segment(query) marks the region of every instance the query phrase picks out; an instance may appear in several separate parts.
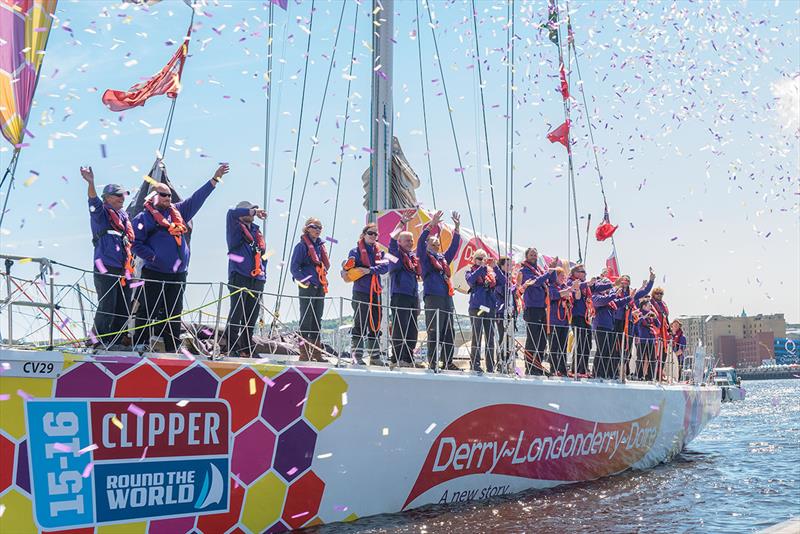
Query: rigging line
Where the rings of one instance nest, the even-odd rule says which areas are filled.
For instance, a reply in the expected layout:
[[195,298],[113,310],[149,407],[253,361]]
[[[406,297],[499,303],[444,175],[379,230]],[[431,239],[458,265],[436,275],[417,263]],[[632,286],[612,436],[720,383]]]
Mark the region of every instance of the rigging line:
[[272,101],[271,97],[272,93],[272,71],[274,20],[274,2],[269,1],[269,8],[268,31],[267,56],[267,76],[266,99],[265,128],[264,159],[263,197],[262,209],[268,209],[269,170],[269,142],[270,138]]
[[312,0],[308,30],[307,44],[305,56],[303,79],[297,135],[292,166],[292,172],[289,203],[287,220],[283,243],[282,258],[279,275],[278,296],[276,300],[276,314],[279,314],[281,301],[281,293],[285,282],[286,264],[286,257],[290,219],[291,215],[294,198],[294,187],[297,175],[297,163],[299,151],[299,146],[302,135],[302,121],[305,104],[307,83],[308,79],[307,73],[310,60],[310,54],[311,34],[315,9],[315,0]]
[[[577,240],[578,263],[583,263],[583,256],[581,252],[581,241],[577,200],[577,189],[575,179],[574,163],[572,157],[572,152],[570,149],[570,157],[569,164],[570,168],[569,178],[571,182],[572,198],[576,232]],[[568,89],[571,84],[571,72],[572,56],[570,46],[572,39],[572,34],[571,21],[569,13],[569,0],[565,1],[567,23],[567,67],[569,67],[566,71],[567,83]],[[571,103],[567,103],[570,119],[571,121]],[[588,231],[587,233],[587,241],[588,239]]]
[[327,98],[329,85],[334,65],[343,18],[347,2],[342,2],[342,7],[338,23],[328,71],[318,114],[317,114],[315,131],[313,137],[314,142],[312,144],[309,156],[302,189],[298,206],[296,212],[295,222],[292,235],[296,235],[298,229],[311,168],[316,148],[318,145],[318,138],[323,116],[325,103]]
[[[288,23],[293,3],[287,4],[286,17],[283,26],[283,34],[281,40],[281,55],[279,71],[277,78],[280,82],[278,84],[278,91],[274,108],[278,110],[282,109],[282,97],[284,85],[283,83],[285,70],[287,62],[285,61],[288,27]],[[279,136],[272,136],[272,147],[265,147],[265,150],[269,150],[271,154],[276,153],[276,148]],[[273,177],[275,174],[275,166],[278,158],[271,158],[269,173]],[[281,114],[277,114],[274,128],[277,132],[280,126]],[[271,197],[274,185],[274,181],[269,183],[269,196]]]
[[[180,93],[180,90],[172,100],[170,111],[166,122],[165,131],[162,135],[163,148],[159,144],[159,149],[162,160],[167,148],[172,126],[177,99]],[[192,13],[190,19],[190,23],[184,41],[184,45],[186,48],[186,52],[180,64],[178,74],[178,80],[181,79],[185,63],[188,56],[189,48],[193,27],[193,23],[196,12],[194,7],[191,7]]]
[[439,52],[438,43],[436,36],[435,27],[432,16],[431,5],[432,0],[428,0],[426,4],[434,45],[436,56],[444,93],[452,135],[456,151],[459,168],[458,170],[461,176],[468,209],[471,227],[476,230],[470,199],[468,192],[465,175],[453,118],[453,109],[450,104],[449,94],[447,89],[441,57]]
[[[357,24],[359,13],[359,3],[356,4],[353,27],[353,37],[351,45],[350,58],[350,62],[348,74],[347,93],[342,136],[342,141],[340,145],[340,158],[337,179],[337,184],[331,236],[335,236],[341,185],[342,181],[343,168],[347,129],[349,121],[349,113],[351,104],[350,100],[351,96],[352,74],[355,62],[354,53],[357,31]],[[334,247],[336,243],[334,239],[331,243],[330,257],[332,256]]]
[[473,29],[475,36],[476,54],[478,77],[480,93],[481,110],[487,162],[492,208],[496,242],[499,252],[499,234],[497,220],[497,216],[492,166],[491,163],[485,105],[484,91],[479,40],[477,22],[477,13],[475,0],[472,0]]
[[433,178],[429,137],[429,132],[427,118],[427,110],[424,86],[424,73],[422,57],[422,35],[420,29],[419,1],[415,1],[417,41],[417,46],[420,80],[420,90],[422,105],[422,111],[426,148],[426,156],[429,181],[431,189],[432,203],[435,211],[437,206]]
[[165,138],[168,136],[168,132],[171,130],[172,120],[173,117],[177,98],[171,100],[170,106],[165,123],[164,130],[158,146],[158,157],[163,159],[164,154],[166,150]]
[[[7,210],[8,201],[10,197],[15,177],[15,173],[21,149],[16,149],[12,157],[12,159],[6,171],[3,181],[4,183],[7,175],[9,178],[2,210],[0,213],[0,230],[2,227]],[[0,231],[0,240],[2,235]]]

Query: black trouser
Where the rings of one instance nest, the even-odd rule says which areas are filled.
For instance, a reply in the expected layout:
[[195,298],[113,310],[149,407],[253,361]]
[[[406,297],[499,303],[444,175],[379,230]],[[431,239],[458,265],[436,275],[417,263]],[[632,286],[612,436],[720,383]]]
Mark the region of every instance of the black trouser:
[[299,328],[301,336],[307,341],[321,348],[320,337],[320,325],[324,310],[324,291],[322,287],[310,285],[307,287],[299,287],[299,305],[300,317]]
[[[546,344],[546,313],[545,308],[531,307],[526,307],[524,311],[523,317],[526,324],[526,341],[525,345],[526,357],[526,374],[535,374],[540,375],[544,373],[538,366],[540,365],[545,352]],[[535,361],[537,366],[532,365]]]
[[[629,374],[629,362],[630,362],[633,338],[625,334],[625,319],[613,321],[616,334],[615,353],[615,357],[619,363],[622,363],[623,378]],[[619,368],[615,372],[615,377],[619,375]]]
[[[452,296],[424,295],[426,327],[428,342],[428,358],[429,368],[434,369],[435,363],[440,362],[445,367],[452,365],[454,350],[453,311],[454,309]],[[439,356],[437,360],[437,347],[439,351]]]
[[589,367],[589,360],[591,348],[591,328],[584,317],[573,316],[572,320],[573,330],[575,336],[576,350],[576,374],[587,374]]
[[552,325],[550,328],[549,342],[550,346],[549,351],[549,359],[551,366],[551,371],[563,375],[567,375],[568,370],[567,359],[567,350],[569,330],[569,326],[565,325]]
[[[499,355],[499,360],[501,372],[508,372],[512,369],[505,369],[504,366],[509,363],[513,363],[513,356],[516,352],[514,332],[515,333],[517,329],[516,319],[517,321],[517,313],[515,309],[511,317],[512,333],[506,341],[506,318],[503,311],[498,312],[494,322],[497,324]],[[507,342],[507,346],[503,345]]]
[[478,313],[482,310],[475,308],[470,308],[469,313],[471,320],[471,370],[476,371],[481,371],[480,358],[480,352],[482,340],[485,334],[486,360],[486,371],[492,373],[495,367],[494,356],[495,351],[494,344],[494,324],[495,320],[493,312]]
[[655,340],[649,339],[639,339],[637,345],[637,351],[636,374],[637,378],[641,380],[653,380],[656,370],[656,362],[654,358],[655,352]]
[[602,378],[614,378],[618,372],[619,364],[619,358],[616,349],[616,332],[612,330],[607,330],[599,328],[595,330],[597,346],[597,350],[593,366],[593,373],[595,377]]
[[377,357],[379,352],[378,341],[381,325],[381,295],[373,294],[371,303],[369,293],[353,291],[351,305],[354,313],[351,333],[352,337],[351,344],[353,357],[359,358],[364,357]]
[[[149,345],[150,338],[153,332],[163,333],[165,352],[175,352],[180,343],[181,323],[181,316],[183,309],[183,297],[187,273],[163,273],[144,268],[140,276],[146,281],[138,295],[139,305],[136,316],[136,327],[134,345]],[[175,317],[171,320],[152,326],[143,326],[150,323],[165,320],[169,317]]]
[[103,274],[97,271],[93,273],[94,283],[97,295],[98,304],[94,320],[94,331],[99,342],[106,346],[114,345],[124,334],[108,335],[127,329],[127,323],[130,313],[131,290],[128,281],[124,287],[119,281],[124,277],[124,269],[118,268],[107,268],[107,273]]
[[[261,294],[265,285],[265,281],[243,275],[236,272],[230,272],[228,282],[228,288],[231,293],[235,293],[230,298],[230,309],[225,335],[228,342],[229,352],[234,356],[241,352],[246,352],[248,356],[252,356],[253,346],[253,330],[260,311]],[[239,291],[242,287],[245,290]]]
[[419,314],[419,305],[418,298],[415,296],[400,294],[393,294],[391,298],[391,306],[393,311],[392,334],[393,358],[395,362],[402,362],[413,363],[414,359],[413,355],[418,338],[418,326],[417,322]]

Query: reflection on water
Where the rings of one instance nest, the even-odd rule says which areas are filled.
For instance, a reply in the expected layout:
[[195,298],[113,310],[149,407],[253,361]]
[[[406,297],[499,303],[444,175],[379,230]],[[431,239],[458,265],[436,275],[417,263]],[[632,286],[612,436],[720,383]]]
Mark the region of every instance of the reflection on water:
[[747,398],[744,402],[723,405],[721,413],[675,460],[647,471],[633,471],[614,477],[542,491],[532,491],[475,503],[425,507],[404,513],[365,518],[354,523],[330,525],[313,530],[320,534],[339,532],[365,533],[506,532],[751,532],[800,514],[800,380],[746,382]]

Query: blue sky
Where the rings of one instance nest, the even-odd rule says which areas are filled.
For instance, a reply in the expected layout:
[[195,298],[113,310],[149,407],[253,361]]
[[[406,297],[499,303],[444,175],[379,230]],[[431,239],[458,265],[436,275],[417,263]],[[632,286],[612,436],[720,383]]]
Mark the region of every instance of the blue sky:
[[[620,227],[616,235],[621,267],[638,283],[653,265],[673,314],[784,312],[790,321],[800,321],[799,135],[800,49],[797,2],[571,2],[569,6],[612,219]],[[91,246],[81,165],[92,164],[99,183],[118,182],[135,190],[153,161],[170,102],[162,96],[121,115],[105,109],[99,97],[106,88],[124,89],[159,70],[187,29],[191,10],[179,0],[168,0],[144,10],[111,1],[60,2],[28,129],[34,134],[22,155],[0,245],[3,252],[51,257],[91,269]],[[209,2],[196,24],[166,158],[169,175],[183,192],[191,192],[210,177],[219,161],[230,161],[232,172],[196,218],[190,279],[215,281],[226,279],[225,210],[243,198],[261,202],[263,183],[267,12],[264,1]],[[564,120],[557,74],[557,50],[537,26],[547,17],[545,2],[516,2],[515,163],[515,243],[555,255],[576,257],[573,228],[569,226],[565,149],[546,140],[546,133]],[[311,0],[291,1],[289,11],[275,10],[274,103],[267,236],[272,255],[267,288],[275,291],[287,215],[295,142],[300,128],[296,191],[302,188],[342,3],[318,0],[311,30],[309,74],[303,118],[299,115]],[[301,217],[320,215],[330,236],[347,88],[351,41],[356,34],[348,135],[333,256],[339,260],[354,243],[363,220],[361,175],[368,163],[371,60],[369,6],[345,5],[344,22]],[[416,35],[415,2],[396,0],[395,133],[423,183],[416,195],[425,207],[432,205],[423,131],[417,39],[422,38],[422,63],[437,208],[461,210],[468,226],[467,205],[461,180],[425,7],[420,5],[422,35]],[[433,1],[437,37],[477,231],[494,235],[476,67],[470,2]],[[502,236],[505,214],[506,8],[503,2],[477,1],[489,147]],[[592,232],[602,216],[602,202],[574,66],[572,80],[576,176],[582,241],[588,212],[592,214]],[[610,245],[590,239],[588,270],[599,271],[610,252]],[[5,167],[12,154],[4,143],[0,161]],[[345,295],[349,289],[337,280],[332,293]],[[567,250],[567,232],[572,232],[572,251]],[[39,178],[24,186],[34,170]]]

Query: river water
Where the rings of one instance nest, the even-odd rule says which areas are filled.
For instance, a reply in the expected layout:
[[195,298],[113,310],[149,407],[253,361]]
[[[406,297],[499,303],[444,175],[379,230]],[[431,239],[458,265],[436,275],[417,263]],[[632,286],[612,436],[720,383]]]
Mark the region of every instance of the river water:
[[671,462],[646,471],[634,471],[601,480],[542,491],[532,491],[480,502],[446,506],[429,506],[404,513],[375,516],[344,525],[340,523],[316,529],[317,534],[339,533],[435,533],[439,532],[474,533],[517,532],[753,532],[800,514],[800,380],[744,382],[747,395],[745,402],[723,404],[721,412],[683,452]]

